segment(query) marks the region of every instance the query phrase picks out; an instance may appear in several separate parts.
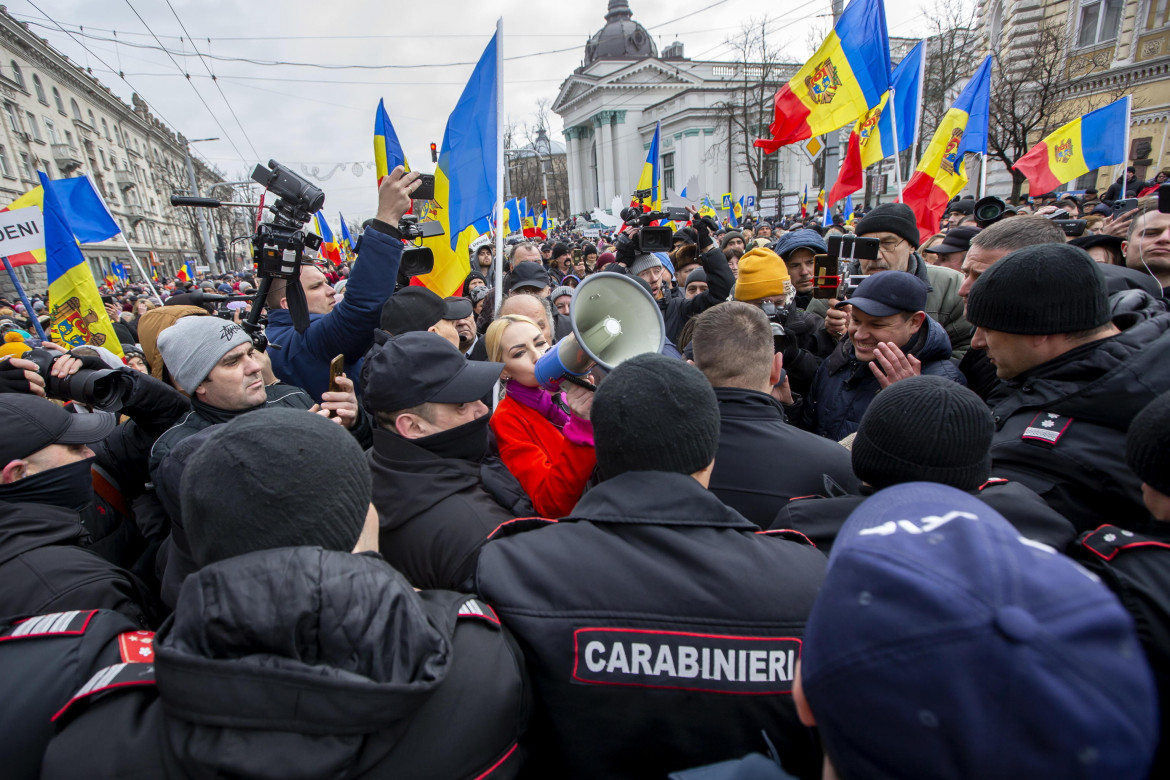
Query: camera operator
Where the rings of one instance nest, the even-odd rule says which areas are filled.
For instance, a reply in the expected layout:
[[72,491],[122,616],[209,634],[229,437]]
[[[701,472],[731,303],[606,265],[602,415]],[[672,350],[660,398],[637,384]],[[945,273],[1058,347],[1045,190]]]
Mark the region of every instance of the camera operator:
[[379,188],[377,215],[362,236],[360,260],[348,278],[345,297],[338,304],[322,270],[312,265],[303,265],[300,270],[300,282],[304,290],[310,318],[309,327],[303,332],[296,332],[288,306],[284,280],[274,279],[266,300],[269,316],[266,334],[271,344],[280,347],[269,352],[274,373],[282,380],[303,389],[316,402],[320,402],[329,384],[329,363],[338,354],[345,354],[346,375],[359,376],[361,358],[372,344],[374,330],[378,327],[383,304],[394,292],[403,245],[397,226],[411,204],[410,194],[418,187],[419,173],[407,173],[399,167],[384,178]]
[[674,296],[662,288],[661,277],[663,270],[661,260],[648,253],[638,253],[636,238],[640,228],[629,226],[617,240],[617,262],[625,264],[633,274],[639,276],[649,283],[663,317],[667,339],[676,344],[684,325],[690,318],[729,298],[735,281],[725,256],[711,238],[720,228],[710,217],[698,218],[696,208],[688,206],[697,236],[702,267],[707,276],[708,290],[689,299],[684,296]]
[[[98,441],[88,442],[90,454],[34,469],[13,466],[23,460],[37,460],[38,453],[32,449],[16,460],[0,464],[4,470],[0,498],[5,501],[47,504],[76,512],[91,540],[89,548],[114,564],[140,573],[149,570],[150,560],[141,560],[149,542],[161,540],[162,529],[140,528],[131,506],[145,491],[149,476],[147,464],[152,442],[191,409],[186,398],[167,385],[129,367],[112,370],[86,347],[67,354],[49,342],[43,349],[28,352],[24,357],[0,362],[0,393],[18,393],[76,401],[116,410],[130,419],[114,428]],[[86,392],[88,380],[101,376],[101,387],[109,389],[100,400],[92,396],[97,382]],[[0,415],[0,428],[6,437],[15,435],[15,421]]]
[[150,471],[153,475],[163,459],[182,440],[205,428],[262,408],[293,408],[330,416],[336,413],[337,421],[350,431],[364,448],[372,443],[372,428],[368,418],[357,404],[352,381],[344,374],[337,380],[342,391],[323,393],[323,404],[315,404],[303,389],[282,382],[266,385],[263,376],[263,353],[257,351],[251,339],[239,325],[211,317],[189,316],[180,319],[158,335],[158,348],[173,383],[190,397],[191,411],[158,438],[150,452]]

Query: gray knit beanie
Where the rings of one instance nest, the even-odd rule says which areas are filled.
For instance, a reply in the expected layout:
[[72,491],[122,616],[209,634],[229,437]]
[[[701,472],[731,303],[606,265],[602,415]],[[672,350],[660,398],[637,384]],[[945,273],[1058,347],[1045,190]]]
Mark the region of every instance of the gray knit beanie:
[[1019,249],[998,260],[980,276],[969,293],[966,308],[966,319],[975,326],[1012,334],[1039,335],[1070,333],[1092,330],[1110,323],[1111,315],[1104,272],[1085,250],[1066,244],[1040,244]]
[[241,326],[216,317],[183,317],[159,333],[157,345],[170,374],[184,391],[191,395],[206,378],[222,357],[237,346],[252,342]]
[[855,474],[867,484],[879,489],[906,482],[919,481],[939,482],[964,491],[974,490],[987,481],[991,471],[990,445],[995,431],[991,410],[974,392],[956,382],[935,376],[918,376],[902,380],[881,391],[867,409],[852,444],[852,463]]
[[[685,362],[655,353],[644,353],[623,362],[599,385],[591,413],[598,467],[602,478],[608,479],[629,471],[658,471],[692,474],[705,468],[715,457],[720,426],[718,403],[711,385],[699,370]],[[677,420],[686,420],[686,425],[678,426]]]
[[629,268],[631,274],[636,275],[655,267],[660,267],[663,265],[660,259],[653,253],[644,253],[636,256]]
[[192,558],[200,566],[254,551],[295,546],[318,546],[328,550],[352,552],[362,531],[371,497],[371,477],[363,451],[351,434],[335,422],[299,409],[260,409],[242,415],[219,427],[189,459],[181,480],[181,512]]

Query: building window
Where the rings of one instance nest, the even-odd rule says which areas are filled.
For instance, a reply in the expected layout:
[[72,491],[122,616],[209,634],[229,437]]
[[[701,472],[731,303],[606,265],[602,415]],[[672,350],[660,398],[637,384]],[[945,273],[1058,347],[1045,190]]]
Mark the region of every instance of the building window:
[[5,111],[10,128],[13,132],[18,133],[22,132],[22,129],[18,113],[13,103],[5,103]]
[[10,62],[13,73],[13,80],[23,89],[26,87],[20,67],[15,60],[11,60]]
[[40,167],[44,172],[47,178],[51,180],[54,178],[52,173],[52,169],[48,161],[49,160],[41,159],[40,162]]
[[770,155],[765,158],[763,176],[763,190],[779,190],[779,155]]
[[112,153],[109,157],[110,163],[112,167],[116,170],[117,168],[117,162],[116,158]]
[[70,147],[74,146],[72,133],[67,130],[64,133],[66,142]]
[[36,181],[28,153],[20,152],[21,168],[21,172],[24,178],[30,181]]
[[57,87],[53,86],[52,92],[58,112],[64,115],[66,114],[60,93]]
[[1153,29],[1165,26],[1170,25],[1170,0],[1151,0],[1147,22],[1146,29]]
[[39,124],[36,120],[36,118],[31,112],[27,112],[26,115],[29,126],[29,130],[33,137],[37,141],[42,141],[43,139],[40,133]]
[[675,186],[674,152],[661,155],[661,160],[663,176],[663,185],[666,190],[673,190]]
[[71,99],[70,103],[74,119],[78,121],[82,121],[82,116],[80,108],[78,103],[75,99]]
[[33,74],[33,83],[36,95],[39,101],[44,105],[48,105],[48,101],[41,81],[39,75]]
[[109,168],[105,158],[104,151],[98,148],[98,154],[103,168],[108,170]]
[[1119,29],[1124,4],[1124,0],[1081,0],[1077,43],[1078,47],[1086,47],[1115,40]]
[[52,120],[45,118],[44,122],[51,143],[56,144],[60,143],[60,139],[56,128]]
[[2,145],[0,145],[0,173],[7,177],[12,177],[12,171],[8,159],[6,148]]
[[102,130],[104,135],[107,140],[111,140],[111,136],[107,122],[104,117],[101,121]]
[[97,125],[94,114],[92,110],[88,110],[87,114],[89,123],[90,126],[96,130]]

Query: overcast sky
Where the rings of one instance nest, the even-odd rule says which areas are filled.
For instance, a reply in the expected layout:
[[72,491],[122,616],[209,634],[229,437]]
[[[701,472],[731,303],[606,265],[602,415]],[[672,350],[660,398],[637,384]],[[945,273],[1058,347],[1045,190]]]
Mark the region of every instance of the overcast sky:
[[[508,0],[425,0],[421,2],[358,0],[254,2],[218,0],[8,0],[8,11],[83,67],[127,101],[137,91],[170,126],[192,139],[218,136],[221,140],[194,145],[201,156],[232,178],[247,178],[255,164],[274,158],[303,174],[302,164],[327,177],[337,163],[350,164],[323,180],[307,177],[327,192],[325,213],[332,224],[340,208],[350,223],[374,216],[376,197],[372,145],[373,119],[378,100],[382,98],[413,168],[430,172],[429,142],[441,143],[445,123],[471,71],[474,64],[493,33],[498,16],[504,20],[505,112],[511,121],[530,121],[538,99],[554,100],[560,84],[581,63],[586,39],[603,26],[607,0],[561,3]],[[793,61],[803,61],[812,51],[814,35],[829,28],[830,1],[775,4],[751,0],[629,0],[635,19],[647,27],[660,49],[677,39],[684,43],[686,57],[718,60],[730,56],[725,42],[747,22],[771,14],[776,42]],[[890,35],[915,37],[928,31],[929,15],[914,1],[888,3]],[[357,67],[327,68],[204,59],[195,55],[188,33],[200,53],[233,58]],[[172,62],[152,34],[176,54]],[[362,176],[353,176],[354,162],[362,163]],[[562,123],[554,114],[551,125],[558,132]],[[110,68],[124,72],[123,81]]]

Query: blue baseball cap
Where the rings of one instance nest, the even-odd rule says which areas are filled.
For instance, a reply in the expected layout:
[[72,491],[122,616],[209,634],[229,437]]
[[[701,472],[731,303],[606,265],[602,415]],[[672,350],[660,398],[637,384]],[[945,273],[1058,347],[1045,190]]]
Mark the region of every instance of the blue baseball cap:
[[841,777],[890,778],[967,778],[1012,777],[1145,778],[1159,739],[1155,683],[1128,613],[1097,577],[1046,545],[1022,537],[1002,516],[968,493],[934,483],[914,482],[884,489],[865,501],[849,516],[832,549],[825,577],[803,637],[801,683],[827,753]]
[[851,305],[872,316],[885,317],[900,313],[924,311],[928,292],[926,285],[914,275],[904,271],[880,271],[865,278],[858,286],[853,295],[849,299],[838,304],[838,308],[847,305]]

